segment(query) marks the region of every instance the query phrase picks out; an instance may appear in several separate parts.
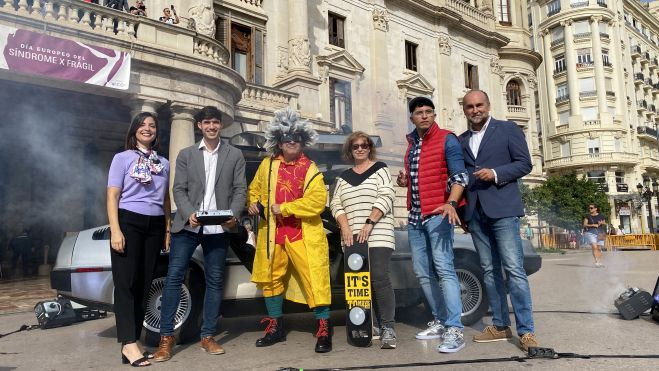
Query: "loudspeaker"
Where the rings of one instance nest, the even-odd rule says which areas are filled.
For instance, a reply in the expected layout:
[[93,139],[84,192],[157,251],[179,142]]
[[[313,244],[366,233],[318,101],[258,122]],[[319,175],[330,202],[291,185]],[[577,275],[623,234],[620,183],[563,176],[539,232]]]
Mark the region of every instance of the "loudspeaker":
[[659,322],[659,276],[656,282],[653,294],[653,300],[651,314],[652,312],[652,317],[654,320]]
[[56,299],[37,303],[34,308],[35,314],[39,324],[42,329],[54,328],[55,327],[70,325],[76,322],[76,314],[71,304],[70,300],[60,297]]
[[636,288],[627,288],[613,303],[625,320],[630,320],[639,317],[644,312],[651,308],[652,304],[652,296],[646,291]]

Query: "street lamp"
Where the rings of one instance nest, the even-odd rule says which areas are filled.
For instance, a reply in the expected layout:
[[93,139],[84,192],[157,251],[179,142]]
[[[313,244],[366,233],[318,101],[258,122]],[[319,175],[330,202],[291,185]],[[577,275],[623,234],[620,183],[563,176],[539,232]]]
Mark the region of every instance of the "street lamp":
[[[650,233],[654,233],[655,230],[654,225],[654,218],[653,218],[651,202],[653,196],[657,196],[659,199],[659,184],[655,178],[650,185],[650,178],[643,178],[643,184],[638,183],[636,187],[641,198],[641,199],[647,203],[649,216],[649,223]],[[649,187],[652,186],[652,189]]]

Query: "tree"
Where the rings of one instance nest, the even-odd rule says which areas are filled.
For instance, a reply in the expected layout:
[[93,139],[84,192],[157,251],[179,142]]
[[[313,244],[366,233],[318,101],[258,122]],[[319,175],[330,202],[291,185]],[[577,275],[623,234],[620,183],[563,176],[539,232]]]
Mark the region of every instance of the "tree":
[[583,221],[588,212],[588,205],[594,203],[598,205],[600,214],[605,215],[610,215],[610,207],[606,193],[601,190],[598,184],[588,181],[585,176],[580,179],[575,174],[550,176],[545,183],[532,189],[522,184],[522,198],[528,214],[538,214],[539,218],[552,225],[569,230],[577,230],[581,229]]

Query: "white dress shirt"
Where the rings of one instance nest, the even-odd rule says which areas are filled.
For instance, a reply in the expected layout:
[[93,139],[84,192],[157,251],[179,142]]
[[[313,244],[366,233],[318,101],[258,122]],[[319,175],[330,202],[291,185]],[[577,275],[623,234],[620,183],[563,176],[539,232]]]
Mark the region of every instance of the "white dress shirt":
[[[203,151],[205,175],[205,188],[203,200],[198,211],[206,211],[217,210],[217,206],[215,194],[215,181],[218,158],[218,151],[220,147],[220,141],[215,149],[211,151],[207,150],[206,145],[204,140],[202,140],[199,146],[199,150]],[[205,225],[203,231],[203,235],[224,233],[224,231],[221,225]],[[196,233],[198,233],[200,227],[193,228],[188,224],[183,228],[189,231]]]
[[[491,116],[489,116],[486,122],[483,126],[480,131],[475,131],[470,129],[472,135],[469,140],[469,147],[473,154],[475,159],[476,159],[478,155],[478,151],[481,143],[491,119]],[[492,168],[495,178],[495,185],[498,181],[496,171]],[[476,171],[481,170],[477,168]]]

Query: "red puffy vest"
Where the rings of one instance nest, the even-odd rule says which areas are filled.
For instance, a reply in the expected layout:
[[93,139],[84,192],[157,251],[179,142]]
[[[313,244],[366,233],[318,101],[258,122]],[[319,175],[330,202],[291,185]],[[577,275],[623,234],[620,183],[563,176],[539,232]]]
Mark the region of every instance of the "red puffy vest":
[[[446,190],[449,175],[447,164],[445,158],[445,144],[447,135],[452,134],[451,131],[440,128],[436,122],[428,130],[423,137],[423,142],[419,162],[419,169],[418,182],[422,216],[430,215],[430,212],[446,202],[449,196]],[[409,155],[413,145],[413,139],[412,134],[407,136],[408,142],[408,146],[404,160],[406,173],[409,174]],[[411,206],[411,184],[409,184],[407,194],[407,209],[410,210]]]

